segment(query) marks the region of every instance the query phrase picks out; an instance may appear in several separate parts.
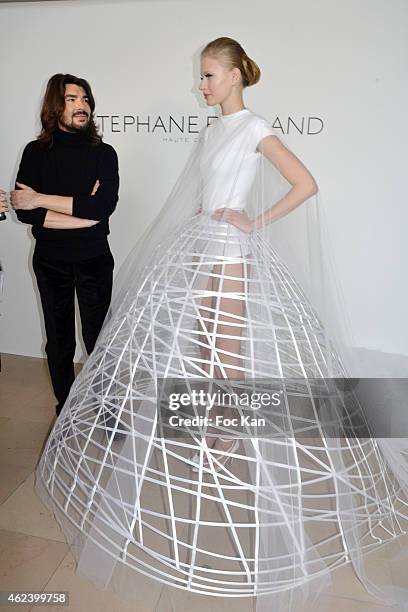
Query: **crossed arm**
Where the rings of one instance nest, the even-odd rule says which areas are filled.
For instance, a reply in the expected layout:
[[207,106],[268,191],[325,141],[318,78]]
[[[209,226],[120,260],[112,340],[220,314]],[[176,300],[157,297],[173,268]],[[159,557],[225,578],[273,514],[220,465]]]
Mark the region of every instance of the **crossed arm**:
[[112,214],[118,201],[119,176],[117,155],[114,149],[108,145],[102,150],[98,160],[97,173],[98,178],[93,187],[91,193],[68,196],[50,195],[41,193],[39,177],[40,177],[41,159],[37,141],[33,141],[27,144],[23,152],[17,177],[16,188],[11,194],[11,205],[16,211],[18,219],[22,222],[37,227],[43,227],[53,229],[70,229],[87,228],[95,225]]
[[[43,224],[43,227],[53,229],[74,229],[87,228],[97,224],[101,220],[94,220],[77,217],[73,215],[73,196],[65,196],[49,195],[38,193],[23,183],[16,182],[19,189],[11,192],[11,205],[16,210],[33,210],[37,208],[47,209]],[[99,181],[97,180],[93,188],[91,195],[95,195],[99,187]]]
[[46,214],[44,222],[42,227],[53,229],[77,229],[90,227],[95,225],[101,221],[93,220],[83,219],[58,212],[52,210],[48,210]]

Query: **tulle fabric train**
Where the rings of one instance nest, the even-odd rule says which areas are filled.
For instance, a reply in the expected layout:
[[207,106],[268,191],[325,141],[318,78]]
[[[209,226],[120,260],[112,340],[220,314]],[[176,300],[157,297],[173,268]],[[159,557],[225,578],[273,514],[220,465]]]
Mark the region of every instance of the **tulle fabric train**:
[[[404,444],[374,440],[357,396],[336,383],[344,379],[347,340],[327,263],[316,198],[272,226],[249,234],[211,216],[214,208],[226,206],[258,215],[286,192],[287,183],[255,147],[268,135],[276,135],[266,121],[247,110],[209,128],[200,139],[167,203],[122,270],[112,309],[93,352],[76,381],[48,441],[37,470],[37,491],[54,513],[69,542],[82,573],[131,597],[135,594],[135,571],[162,581],[170,594],[173,587],[210,596],[256,597],[256,610],[299,610],[312,598],[329,590],[332,570],[350,561],[369,593],[404,610],[408,590],[396,583],[390,564],[407,562],[403,545],[408,523],[407,484],[402,472]],[[280,404],[266,410],[267,432],[238,432],[239,446],[225,464],[222,450],[209,450],[208,439],[193,432],[182,436],[164,434],[158,416],[159,381],[171,379],[174,390],[201,382],[218,389],[235,385],[261,391],[277,385],[282,392]],[[380,572],[371,562],[371,552],[386,550]],[[192,454],[200,450],[199,472],[192,472]],[[395,546],[401,558],[391,556]]]

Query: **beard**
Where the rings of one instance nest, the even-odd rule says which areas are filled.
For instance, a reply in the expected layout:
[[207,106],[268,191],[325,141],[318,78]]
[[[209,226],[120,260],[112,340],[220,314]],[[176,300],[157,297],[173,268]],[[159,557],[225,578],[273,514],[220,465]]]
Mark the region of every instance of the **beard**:
[[73,133],[81,133],[86,132],[89,128],[89,122],[90,124],[89,116],[87,116],[87,122],[80,126],[78,126],[74,125],[74,117],[73,115],[70,122],[65,121],[62,116],[60,122],[67,130]]

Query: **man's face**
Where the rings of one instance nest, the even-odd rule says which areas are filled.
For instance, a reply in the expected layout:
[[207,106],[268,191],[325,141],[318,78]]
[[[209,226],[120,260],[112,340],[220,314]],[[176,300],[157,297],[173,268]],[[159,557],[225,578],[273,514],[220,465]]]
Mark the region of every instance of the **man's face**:
[[64,111],[59,121],[59,125],[60,129],[70,132],[74,132],[86,130],[88,126],[91,112],[87,95],[83,88],[74,84],[67,84],[65,87],[65,106]]

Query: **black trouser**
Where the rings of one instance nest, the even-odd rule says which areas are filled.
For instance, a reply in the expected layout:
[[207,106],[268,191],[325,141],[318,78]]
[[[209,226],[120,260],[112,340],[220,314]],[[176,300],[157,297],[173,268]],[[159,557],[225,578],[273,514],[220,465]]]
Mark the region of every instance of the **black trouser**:
[[110,252],[91,259],[69,262],[45,258],[34,252],[33,265],[41,298],[47,340],[45,349],[48,360],[48,365],[54,392],[58,402],[56,409],[57,415],[61,411],[75,377],[73,363],[76,345],[75,334],[75,316],[74,297],[76,292],[79,306],[83,339],[88,355],[92,352],[109,307],[111,298],[114,261]]

